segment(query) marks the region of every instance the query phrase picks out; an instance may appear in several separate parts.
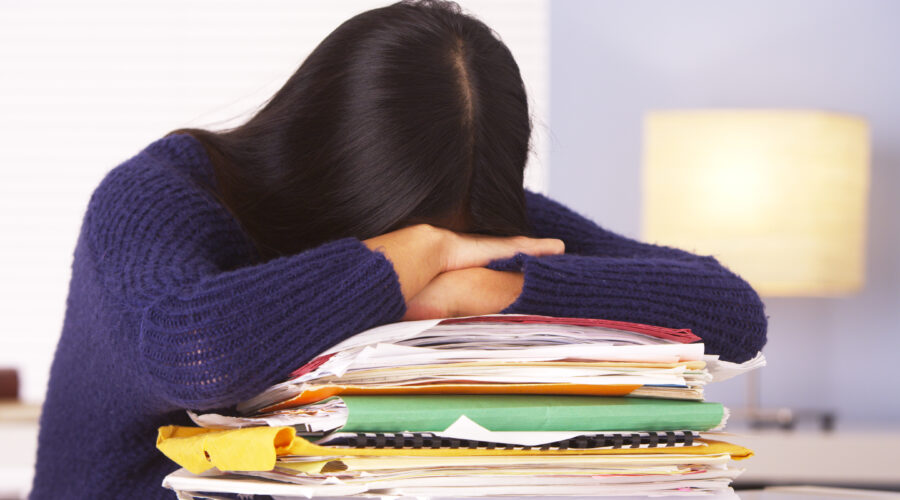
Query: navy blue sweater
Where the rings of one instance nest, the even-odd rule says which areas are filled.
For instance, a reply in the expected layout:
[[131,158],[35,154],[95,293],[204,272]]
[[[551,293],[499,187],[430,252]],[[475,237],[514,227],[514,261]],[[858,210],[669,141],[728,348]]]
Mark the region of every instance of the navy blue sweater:
[[[216,188],[210,161],[200,143],[188,135],[175,135],[157,140],[110,172],[91,197],[76,247],[63,330],[55,356],[42,416],[33,498],[174,498],[160,483],[176,466],[155,449],[156,428],[168,424],[189,424],[183,409],[226,408],[265,389],[324,349],[364,329],[399,320],[406,311],[397,276],[389,260],[354,238],[340,239],[301,253],[253,265],[254,247],[236,222],[210,192]],[[566,254],[536,258],[522,255],[490,265],[495,269],[521,269],[525,276],[522,294],[504,312],[615,319],[690,329],[705,340],[708,351],[734,361],[747,360],[764,345],[767,320],[759,296],[741,279],[710,258],[634,241],[610,232],[544,196],[528,192],[528,216],[537,236],[558,237],[566,243]]]

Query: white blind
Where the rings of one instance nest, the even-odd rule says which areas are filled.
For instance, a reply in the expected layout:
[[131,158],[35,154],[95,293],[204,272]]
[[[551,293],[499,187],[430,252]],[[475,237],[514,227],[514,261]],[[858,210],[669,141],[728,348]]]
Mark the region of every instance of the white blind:
[[[286,80],[315,45],[339,24],[356,13],[391,2],[318,0],[301,2],[293,0],[235,1],[159,0],[141,2],[36,0],[0,3],[0,205],[0,366],[19,367],[25,400],[42,400],[54,348],[61,330],[73,250],[89,195],[106,172],[170,130],[187,126],[217,128],[242,121]],[[509,46],[520,65],[532,105],[535,126],[534,149],[527,172],[527,185],[546,191],[549,78],[549,6],[547,0],[463,0],[458,3],[494,28]]]

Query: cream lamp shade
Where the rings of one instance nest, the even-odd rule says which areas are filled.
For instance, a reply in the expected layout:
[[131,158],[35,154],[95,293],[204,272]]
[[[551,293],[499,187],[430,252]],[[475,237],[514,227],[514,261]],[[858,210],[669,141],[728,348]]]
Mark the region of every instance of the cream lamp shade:
[[694,111],[652,111],[646,116],[644,129],[643,208],[644,239],[715,257],[724,265],[750,282],[760,294],[768,296],[825,296],[846,294],[859,290],[863,284],[867,194],[869,183],[869,143],[867,123],[859,117],[817,111],[747,110],[698,110]]

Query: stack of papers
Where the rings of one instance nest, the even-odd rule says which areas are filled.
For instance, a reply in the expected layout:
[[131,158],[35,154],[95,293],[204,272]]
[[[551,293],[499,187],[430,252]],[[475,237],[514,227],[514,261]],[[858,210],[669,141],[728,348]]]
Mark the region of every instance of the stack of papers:
[[200,427],[160,427],[157,448],[185,468],[167,477],[164,484],[186,496],[195,493],[267,494],[281,497],[342,496],[434,496],[553,495],[604,496],[729,494],[731,481],[741,472],[729,463],[753,455],[750,450],[719,440],[729,412],[722,405],[703,401],[703,386],[764,365],[762,355],[740,366],[703,353],[703,345],[690,331],[603,320],[513,315],[488,316],[398,323],[367,330],[333,347],[294,372],[289,379],[238,405],[236,415],[189,414]]

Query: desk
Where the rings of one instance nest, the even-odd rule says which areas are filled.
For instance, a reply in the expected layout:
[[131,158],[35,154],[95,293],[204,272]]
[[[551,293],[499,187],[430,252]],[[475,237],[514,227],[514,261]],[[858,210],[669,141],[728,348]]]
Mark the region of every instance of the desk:
[[743,433],[737,431],[728,440],[747,447],[755,451],[755,456],[739,464],[747,470],[736,480],[735,485],[810,484],[897,489],[900,485],[900,470],[897,466],[900,449],[900,427],[892,429],[876,430],[842,430],[830,433],[814,431],[758,431]]

